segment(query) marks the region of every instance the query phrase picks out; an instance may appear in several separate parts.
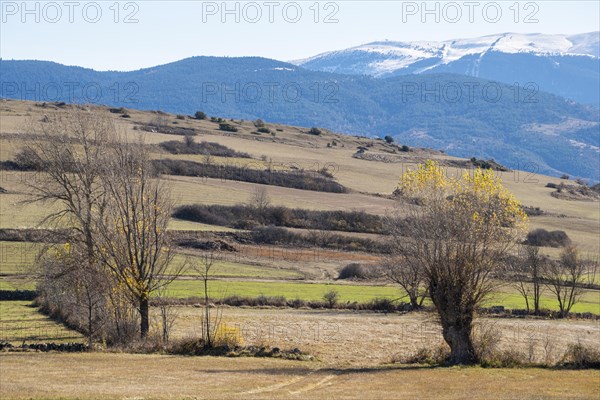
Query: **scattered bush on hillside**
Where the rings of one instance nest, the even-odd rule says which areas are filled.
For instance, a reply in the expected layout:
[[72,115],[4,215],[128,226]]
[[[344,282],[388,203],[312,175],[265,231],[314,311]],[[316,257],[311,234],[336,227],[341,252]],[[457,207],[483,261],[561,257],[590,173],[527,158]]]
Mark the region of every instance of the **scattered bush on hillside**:
[[558,230],[549,232],[549,231],[540,228],[529,232],[525,241],[525,244],[534,246],[557,247],[564,247],[570,245],[571,241],[566,232]]
[[271,130],[269,128],[263,127],[261,127],[257,129],[257,132],[262,133],[271,133]]
[[147,132],[157,133],[186,136],[189,135],[195,135],[197,134],[196,130],[192,128],[180,127],[175,127],[167,125],[156,123],[149,123],[151,124],[139,125],[134,126],[134,130],[139,130]]
[[409,146],[405,145],[402,145],[401,150],[401,151],[405,152],[409,152],[410,150]]
[[200,111],[196,111],[198,112],[195,112],[194,117],[198,120],[203,120],[207,118],[207,116],[204,112]]
[[109,112],[111,113],[122,114],[127,114],[127,110],[125,108],[121,107],[122,108],[109,108]]
[[219,126],[219,130],[229,132],[237,132],[238,130],[238,128],[228,123],[220,123]]
[[228,165],[215,165],[211,163],[200,163],[186,160],[182,160],[162,159],[164,160],[154,160],[153,164],[156,170],[159,174],[215,178],[218,179],[240,181],[299,189],[335,193],[346,193],[346,188],[333,180],[314,173],[308,173],[303,170],[287,171],[263,170],[248,168],[244,166]]
[[313,135],[318,136],[322,134],[322,132],[319,128],[313,127],[306,133]]
[[523,208],[525,212],[528,216],[537,216],[544,215],[545,213],[540,207],[526,206],[523,207]]
[[[177,140],[164,142],[160,143],[160,147],[172,154],[209,154],[218,157],[227,157],[252,158],[248,153],[238,152],[226,146],[216,143],[203,141],[199,143],[193,142],[193,136],[186,136],[185,143]],[[189,137],[192,140],[188,140]]]
[[394,138],[391,136],[388,135],[384,137],[384,139],[386,142],[386,143],[390,144],[394,142]]
[[487,160],[488,161],[478,159],[474,157],[473,156],[470,160],[473,166],[483,169],[491,169],[497,171],[508,171],[509,169],[498,163],[493,159]]

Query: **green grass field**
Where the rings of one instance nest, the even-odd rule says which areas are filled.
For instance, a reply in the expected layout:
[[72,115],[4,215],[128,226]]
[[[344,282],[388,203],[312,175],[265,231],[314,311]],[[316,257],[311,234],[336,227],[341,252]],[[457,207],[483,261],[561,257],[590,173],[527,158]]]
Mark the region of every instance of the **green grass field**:
[[[316,283],[265,282],[259,281],[215,280],[208,283],[211,297],[218,298],[224,296],[236,295],[254,297],[262,295],[269,296],[283,296],[290,300],[296,299],[307,300],[322,300],[324,294],[331,290],[337,290],[340,296],[339,302],[366,302],[375,298],[388,298],[392,299],[401,297],[401,292],[397,287],[389,286],[368,286]],[[168,290],[171,296],[180,298],[201,296],[201,286],[199,281],[193,280],[178,280],[171,283]]]
[[0,341],[7,341],[15,344],[19,344],[24,341],[28,343],[35,342],[75,342],[84,340],[82,335],[76,332],[66,328],[62,325],[55,322],[46,316],[38,312],[37,308],[31,305],[30,301],[0,301]]
[[[398,299],[402,298],[403,293],[399,287],[390,285],[382,286],[353,285],[345,284],[305,283],[242,281],[232,280],[214,280],[209,283],[209,295],[214,298],[235,295],[250,297],[256,297],[261,295],[270,296],[283,296],[289,300],[299,299],[309,301],[322,300],[325,293],[335,289],[339,294],[339,303],[352,302],[364,303],[377,298]],[[491,295],[485,303],[486,306],[501,305],[510,309],[525,309],[524,299],[519,295],[510,291],[510,288],[502,288],[501,290]],[[171,283],[169,287],[169,294],[174,297],[184,298],[202,296],[200,281],[190,280],[178,280]],[[572,312],[589,312],[600,315],[600,291],[586,290],[579,303],[573,307]],[[541,302],[543,309],[558,310],[556,299],[552,298],[550,293],[545,293]],[[409,301],[406,297],[401,301]]]
[[[276,279],[298,279],[303,277],[298,271],[258,265],[245,264],[219,260],[215,260],[214,264],[210,270],[210,277],[224,277]],[[190,255],[177,254],[166,273],[172,273],[183,266],[184,269],[182,273],[183,276],[190,276],[199,277],[203,268],[202,257]]]

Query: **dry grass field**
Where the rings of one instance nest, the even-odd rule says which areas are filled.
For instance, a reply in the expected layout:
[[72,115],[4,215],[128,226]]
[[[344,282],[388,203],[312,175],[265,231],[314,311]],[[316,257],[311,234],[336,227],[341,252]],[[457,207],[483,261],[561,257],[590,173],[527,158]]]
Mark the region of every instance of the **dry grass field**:
[[569,371],[538,369],[524,369],[440,368],[389,366],[369,368],[328,368],[314,362],[302,362],[249,358],[224,358],[92,353],[88,354],[10,354],[0,354],[0,383],[3,399],[48,398],[110,399],[328,399],[336,398],[353,399],[382,399],[405,398],[434,399],[497,399],[501,398],[538,399],[595,399],[600,395],[598,371]]

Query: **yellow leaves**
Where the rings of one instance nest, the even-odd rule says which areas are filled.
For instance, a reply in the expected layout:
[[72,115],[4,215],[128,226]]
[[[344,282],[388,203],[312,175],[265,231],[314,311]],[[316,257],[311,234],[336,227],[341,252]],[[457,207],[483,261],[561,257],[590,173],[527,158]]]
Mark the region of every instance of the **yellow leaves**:
[[477,230],[477,226],[484,228],[487,223],[497,226],[524,229],[527,221],[527,217],[520,203],[508,190],[504,188],[500,180],[492,170],[483,170],[479,168],[473,171],[465,171],[457,178],[449,176],[443,168],[435,161],[428,160],[423,164],[419,164],[416,170],[408,171],[402,175],[399,187],[402,194],[406,196],[419,198],[421,204],[435,205],[449,211],[457,218],[466,217],[471,222],[463,222],[472,225],[472,229]]
[[456,180],[448,177],[445,171],[440,167],[438,163],[432,160],[428,160],[423,164],[419,164],[416,170],[409,170],[402,175],[399,187],[404,194],[417,195],[427,190],[441,190],[451,190],[456,183]]

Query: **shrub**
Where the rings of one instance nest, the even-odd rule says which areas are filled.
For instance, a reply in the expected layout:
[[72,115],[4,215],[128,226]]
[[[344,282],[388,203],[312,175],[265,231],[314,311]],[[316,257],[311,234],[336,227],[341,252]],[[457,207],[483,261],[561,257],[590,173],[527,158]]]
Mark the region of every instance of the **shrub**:
[[401,150],[401,151],[405,152],[409,152],[410,150],[409,146],[405,145],[402,145]]
[[265,127],[261,127],[257,129],[257,132],[264,133],[271,133],[271,130],[268,128]]
[[339,272],[338,279],[367,279],[368,277],[367,271],[365,269],[361,264],[357,263],[352,263],[343,267]]
[[218,326],[215,331],[213,340],[214,346],[226,346],[230,348],[234,348],[243,345],[243,340],[240,328],[235,326],[231,326],[225,323],[221,322]]
[[176,119],[180,120],[184,120],[187,118],[185,117],[187,116],[183,115],[180,114],[176,116]]
[[258,119],[253,122],[253,123],[255,127],[260,128],[264,127],[265,125],[264,121],[260,119]]
[[394,138],[388,135],[384,137],[384,139],[386,142],[386,143],[390,144],[394,142]]
[[390,313],[396,311],[396,308],[393,301],[387,298],[375,298],[369,303],[368,304],[368,309],[375,311],[385,312],[386,313]]
[[207,116],[204,112],[200,111],[197,111],[194,115],[195,118],[199,120],[203,120],[207,118]]
[[569,345],[562,359],[559,364],[560,366],[568,368],[583,369],[589,368],[600,369],[600,351],[592,347],[586,346],[580,343]]
[[401,358],[398,362],[405,364],[413,364],[440,365],[444,365],[449,356],[449,348],[445,345],[440,345],[434,348],[428,347],[424,347],[420,348],[413,354],[405,358]]
[[561,175],[560,179],[567,180],[570,178],[569,175],[564,174],[562,175]]
[[322,134],[321,130],[319,128],[313,127],[306,133],[313,135],[318,136]]
[[223,131],[232,132],[237,132],[238,130],[238,128],[228,123],[220,123],[219,126],[219,130]]
[[514,349],[509,349],[494,352],[486,358],[481,360],[481,366],[487,368],[513,368],[523,366],[527,363],[526,362],[524,354]]
[[338,302],[339,298],[339,292],[335,290],[332,289],[323,295],[323,299],[327,304],[329,308],[334,308]]
[[571,242],[571,241],[567,234],[563,231],[558,230],[549,232],[549,231],[539,228],[541,229],[536,229],[528,233],[525,243],[526,244],[534,246],[562,247],[568,246]]

